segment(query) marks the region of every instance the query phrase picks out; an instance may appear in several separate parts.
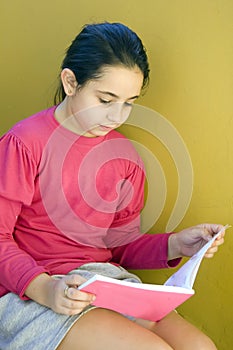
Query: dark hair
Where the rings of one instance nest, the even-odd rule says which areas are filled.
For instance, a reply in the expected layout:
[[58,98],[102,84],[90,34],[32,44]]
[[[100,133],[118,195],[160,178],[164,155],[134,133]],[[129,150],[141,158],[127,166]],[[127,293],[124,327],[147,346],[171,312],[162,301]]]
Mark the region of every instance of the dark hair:
[[[145,87],[149,80],[149,66],[146,51],[140,39],[135,32],[134,32],[126,26],[120,23],[111,23],[105,22],[103,23],[85,25],[80,33],[75,38],[70,46],[67,50],[66,55],[62,64],[61,69],[68,68],[74,73],[79,86],[84,85],[88,80],[98,79],[101,75],[101,70],[104,66],[121,65],[131,68],[137,65],[143,74],[143,87]],[[55,104],[62,101],[66,95],[60,80],[60,85],[57,90],[54,99]]]

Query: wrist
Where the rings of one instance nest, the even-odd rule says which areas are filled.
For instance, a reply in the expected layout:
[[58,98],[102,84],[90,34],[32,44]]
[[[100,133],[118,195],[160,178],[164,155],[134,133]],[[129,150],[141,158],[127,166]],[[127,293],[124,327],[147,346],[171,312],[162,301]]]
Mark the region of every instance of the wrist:
[[30,283],[26,289],[25,291],[25,295],[29,298],[37,302],[42,305],[49,307],[49,296],[54,285],[55,281],[52,277],[45,273],[42,273],[34,278]]
[[168,243],[168,260],[171,260],[182,257],[182,256],[181,252],[178,238],[178,234],[177,233],[173,233],[169,236]]

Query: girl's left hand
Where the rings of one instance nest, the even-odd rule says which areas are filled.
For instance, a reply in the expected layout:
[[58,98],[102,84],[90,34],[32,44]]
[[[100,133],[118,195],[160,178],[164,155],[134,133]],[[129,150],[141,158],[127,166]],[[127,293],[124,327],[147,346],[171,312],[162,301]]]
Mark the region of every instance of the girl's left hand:
[[[183,230],[175,234],[173,234],[169,237],[168,246],[168,259],[171,260],[175,258],[185,256],[189,257],[193,255],[198,251],[216,234],[224,227],[222,225],[212,224],[202,224],[200,225],[194,226]],[[224,239],[225,231],[223,231],[219,238],[218,236],[212,245],[208,250],[205,255],[205,257],[210,258],[217,252],[219,246],[224,243]]]

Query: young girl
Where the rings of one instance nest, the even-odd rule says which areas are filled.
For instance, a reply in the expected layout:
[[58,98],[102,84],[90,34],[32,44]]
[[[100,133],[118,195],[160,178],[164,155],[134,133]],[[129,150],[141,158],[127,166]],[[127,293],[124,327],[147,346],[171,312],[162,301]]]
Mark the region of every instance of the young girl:
[[[60,89],[56,95],[60,103],[18,123],[1,138],[0,147],[0,296],[0,350],[28,349],[33,350],[112,349],[211,350],[217,349],[212,341],[174,311],[159,322],[150,322],[92,306],[95,296],[78,290],[77,286],[96,273],[141,283],[136,275],[129,273],[127,269],[152,269],[176,266],[183,256],[191,256],[223,227],[213,224],[204,224],[189,228],[177,233],[151,234],[140,234],[140,212],[143,206],[144,180],[145,176],[142,161],[129,141],[115,130],[128,118],[131,108],[150,78],[147,56],[141,41],[133,31],[119,23],[101,23],[85,26],[72,43],[62,64]],[[224,240],[221,235],[207,253],[206,257],[212,257]]]

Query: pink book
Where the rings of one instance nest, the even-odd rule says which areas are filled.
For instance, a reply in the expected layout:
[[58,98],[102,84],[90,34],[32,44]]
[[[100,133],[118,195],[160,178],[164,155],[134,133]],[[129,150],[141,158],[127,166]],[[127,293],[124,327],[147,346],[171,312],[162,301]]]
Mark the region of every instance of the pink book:
[[93,304],[98,307],[110,309],[126,315],[153,321],[157,321],[161,319],[189,298],[194,294],[193,285],[201,262],[206,252],[212,244],[216,237],[229,226],[227,225],[204,246],[177,271],[168,279],[164,285],[159,285],[139,283],[123,281],[112,278],[99,275],[94,276],[79,287],[80,290],[92,293],[96,295],[96,299]]
[[100,275],[96,275],[83,284],[80,289],[87,292],[90,292],[96,295],[96,299],[93,304],[96,306],[113,310],[123,314],[154,321],[156,321],[162,318],[167,314],[194,294],[194,290],[185,290],[179,287],[171,287],[160,285],[145,284],[122,281]]

